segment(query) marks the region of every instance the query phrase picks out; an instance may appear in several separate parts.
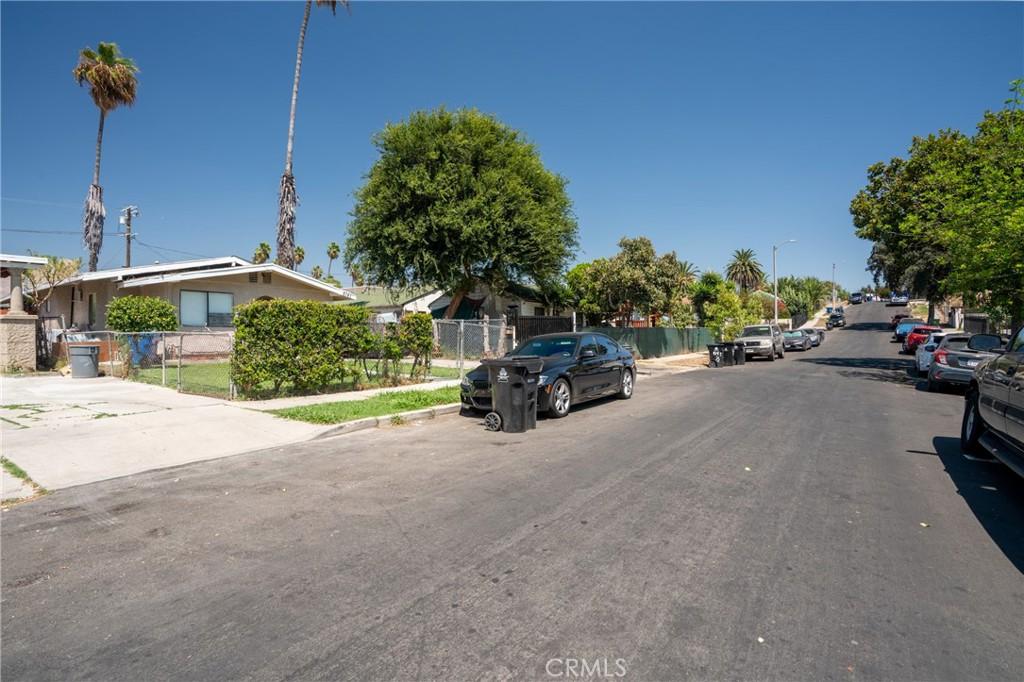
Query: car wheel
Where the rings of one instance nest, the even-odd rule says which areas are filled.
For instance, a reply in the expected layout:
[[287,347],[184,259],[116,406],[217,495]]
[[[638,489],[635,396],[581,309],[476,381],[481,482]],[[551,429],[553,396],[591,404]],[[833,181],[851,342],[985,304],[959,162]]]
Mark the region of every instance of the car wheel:
[[568,414],[571,406],[571,388],[568,382],[564,379],[559,379],[553,384],[550,399],[549,414],[555,418],[563,418]]
[[770,358],[769,356],[770,361],[774,362],[777,358],[777,354],[773,347],[770,353]]
[[973,389],[968,392],[965,401],[965,408],[961,431],[961,449],[964,453],[972,455],[987,455],[978,441],[985,430],[985,425],[978,411],[978,394],[977,389]]
[[634,388],[634,376],[632,371],[628,368],[624,368],[619,391],[617,396],[621,399],[627,400],[632,397]]
[[779,352],[779,359],[784,359],[785,355],[785,351],[784,346]]

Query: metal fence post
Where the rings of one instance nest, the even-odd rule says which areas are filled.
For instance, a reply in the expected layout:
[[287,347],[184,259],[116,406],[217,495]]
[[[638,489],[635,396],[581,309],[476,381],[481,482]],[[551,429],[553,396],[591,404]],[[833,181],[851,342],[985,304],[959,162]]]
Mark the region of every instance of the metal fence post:
[[161,332],[161,339],[160,337],[161,345],[161,386],[166,387],[167,383],[166,370],[166,334]]
[[179,334],[179,342],[177,364],[177,373],[176,388],[179,392],[181,391],[182,381],[181,377],[182,367],[183,344],[184,334]]
[[464,320],[459,320],[458,351],[458,358],[459,374],[460,384],[464,377]]
[[113,337],[113,333],[107,331],[108,349],[108,361],[110,368],[110,376],[113,377],[114,375],[114,354]]

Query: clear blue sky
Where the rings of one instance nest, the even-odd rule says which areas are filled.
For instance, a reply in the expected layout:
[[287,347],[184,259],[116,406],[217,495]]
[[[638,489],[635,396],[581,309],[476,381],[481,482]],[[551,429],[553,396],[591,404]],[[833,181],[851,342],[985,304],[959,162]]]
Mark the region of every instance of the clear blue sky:
[[[912,136],[950,127],[971,131],[985,109],[1001,107],[1009,81],[1024,74],[1024,3],[902,4],[356,3],[350,15],[314,8],[307,42],[298,114],[295,169],[301,201],[296,238],[309,254],[302,270],[326,263],[325,244],[343,241],[354,190],[376,157],[370,135],[419,108],[472,106],[494,114],[535,141],[548,167],[567,177],[581,231],[580,261],[610,254],[621,235],[648,235],[659,250],[673,250],[702,269],[722,269],[734,248],[753,248],[770,268],[771,243],[796,238],[780,252],[779,273],[830,276],[832,261],[839,262],[839,281],[850,288],[869,282],[863,266],[869,245],[853,237],[848,205],[872,162],[903,153]],[[70,76],[79,48],[113,40],[141,67],[138,103],[107,118],[102,177],[111,232],[121,205],[141,206],[135,229],[143,242],[202,255],[250,255],[258,241],[274,242],[277,187],[283,164],[290,90],[302,3],[2,3],[2,249],[83,255],[78,236],[12,233],[8,228],[79,231],[80,206],[89,185],[98,113],[86,92]],[[123,239],[109,236],[101,256],[101,267],[117,266],[123,259]],[[135,262],[150,262],[160,256],[137,245]]]

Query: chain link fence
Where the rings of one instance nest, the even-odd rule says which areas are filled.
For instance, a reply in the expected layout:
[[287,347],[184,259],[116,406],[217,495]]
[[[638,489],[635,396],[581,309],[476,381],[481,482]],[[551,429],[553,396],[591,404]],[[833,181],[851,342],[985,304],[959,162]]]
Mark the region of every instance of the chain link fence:
[[70,347],[78,345],[98,346],[100,371],[107,375],[140,382],[172,388],[182,392],[232,399],[236,396],[230,373],[230,359],[234,335],[230,332],[159,332],[127,333],[99,331],[95,332],[67,332],[62,334],[60,341],[65,359],[70,364]]
[[477,320],[434,320],[434,336],[435,344],[434,363],[458,368],[460,380],[466,372],[474,368],[481,359],[501,357],[512,350],[516,343],[515,329],[503,321]]

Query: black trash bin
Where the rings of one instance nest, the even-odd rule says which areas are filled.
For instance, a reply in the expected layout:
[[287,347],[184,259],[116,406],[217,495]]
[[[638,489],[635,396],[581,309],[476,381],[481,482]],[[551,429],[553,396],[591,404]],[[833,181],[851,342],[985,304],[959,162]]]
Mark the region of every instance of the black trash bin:
[[536,427],[538,379],[543,366],[543,360],[537,356],[520,356],[489,360],[484,360],[480,363],[488,369],[492,398],[492,411],[485,416],[485,425],[489,430],[496,431],[501,430],[512,433],[520,433]]
[[734,356],[734,365],[745,365],[745,344],[742,342],[736,342],[733,344]]
[[713,368],[729,366],[733,364],[733,353],[731,344],[717,343],[712,344],[707,344],[709,355],[709,366]]

